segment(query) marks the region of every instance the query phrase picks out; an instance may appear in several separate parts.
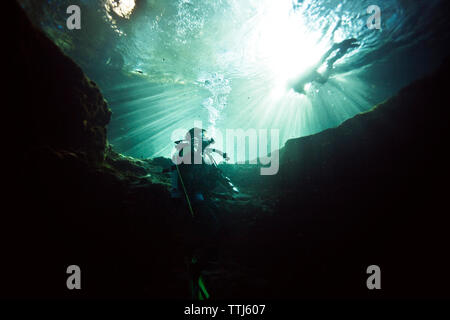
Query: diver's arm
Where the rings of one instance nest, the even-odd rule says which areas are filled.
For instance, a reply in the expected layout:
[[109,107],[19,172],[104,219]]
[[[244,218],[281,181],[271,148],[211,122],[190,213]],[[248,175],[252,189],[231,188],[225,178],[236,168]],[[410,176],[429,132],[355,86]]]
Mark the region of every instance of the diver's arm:
[[331,54],[337,50],[340,50],[345,42],[346,41],[341,41],[343,42],[335,43],[334,43],[330,49],[323,55],[320,61],[320,65],[321,65],[329,58]]
[[220,150],[212,148],[213,149],[208,149],[212,152],[214,152],[218,154],[223,157],[223,159],[227,160],[231,159],[227,156],[227,154]]
[[319,68],[323,63],[325,63],[325,62],[334,51],[337,50],[336,44],[334,44],[322,57],[318,64],[317,64]]

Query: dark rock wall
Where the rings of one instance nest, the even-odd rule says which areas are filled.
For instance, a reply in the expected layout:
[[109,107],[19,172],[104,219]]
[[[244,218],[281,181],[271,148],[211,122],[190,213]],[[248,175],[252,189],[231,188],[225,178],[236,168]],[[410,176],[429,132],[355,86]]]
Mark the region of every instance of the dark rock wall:
[[83,153],[89,160],[102,162],[106,145],[106,126],[109,122],[111,113],[98,87],[84,75],[83,71],[41,32],[36,31],[22,10],[14,1],[10,1],[8,13],[15,17],[14,22],[10,27],[12,32],[7,35],[7,58],[5,61],[8,73],[8,83],[11,87],[7,94],[17,91],[11,98],[11,107],[8,111],[12,112],[10,120],[15,122],[15,140],[23,149],[39,146],[48,146]]
[[[322,262],[312,263],[309,267],[320,271],[309,270],[308,288],[317,294],[370,296],[361,280],[368,265],[379,264],[385,273],[383,297],[410,296],[448,296],[447,289],[449,281],[445,275],[450,265],[449,256],[445,254],[450,238],[448,234],[449,221],[447,204],[449,171],[446,149],[449,135],[448,88],[448,77],[450,70],[449,59],[435,73],[401,90],[396,96],[366,112],[346,121],[338,127],[315,135],[289,141],[281,152],[280,174],[273,183],[282,193],[277,211],[288,217],[284,232],[295,234],[295,229],[302,234],[301,240],[291,237],[289,241],[304,241],[306,246],[313,252],[313,259]],[[293,275],[304,265],[298,258],[287,259],[280,265],[291,265]]]
[[[1,273],[5,276],[0,289],[0,297],[105,297],[130,296],[163,297],[172,294],[183,294],[184,290],[172,290],[172,277],[166,275],[170,270],[168,264],[173,255],[167,255],[166,250],[171,247],[172,239],[166,233],[169,194],[165,185],[152,183],[138,178],[142,171],[131,160],[125,170],[118,165],[124,163],[116,153],[113,160],[105,161],[107,147],[106,129],[111,113],[98,87],[84,75],[83,71],[40,31],[34,28],[15,1],[8,1],[5,9],[12,18],[4,39],[6,56],[3,76],[7,81],[5,95],[6,100],[3,116],[4,142],[4,164],[2,204],[0,219]],[[66,287],[66,268],[73,264],[80,265],[83,275],[82,292],[69,291]]]

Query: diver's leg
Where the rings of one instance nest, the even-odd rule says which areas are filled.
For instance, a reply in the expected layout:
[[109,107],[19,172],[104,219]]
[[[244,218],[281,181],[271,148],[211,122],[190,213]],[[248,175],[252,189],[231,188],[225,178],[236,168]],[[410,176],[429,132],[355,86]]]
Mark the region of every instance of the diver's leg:
[[209,297],[202,275],[211,261],[215,261],[217,256],[218,247],[217,234],[219,229],[218,220],[208,202],[201,197],[194,196],[192,197],[197,200],[193,202],[193,207],[195,214],[193,221],[193,225],[195,237],[195,245],[192,258],[194,262],[191,267],[192,271],[191,270],[192,288],[197,292],[193,292],[196,300],[201,293],[203,299],[208,299]]
[[200,265],[205,266],[210,261],[216,260],[218,247],[218,239],[219,223],[214,211],[208,201],[205,200],[201,201],[196,201],[193,206],[196,213],[194,220],[194,224],[195,232],[198,236],[198,245],[197,251],[199,255]]

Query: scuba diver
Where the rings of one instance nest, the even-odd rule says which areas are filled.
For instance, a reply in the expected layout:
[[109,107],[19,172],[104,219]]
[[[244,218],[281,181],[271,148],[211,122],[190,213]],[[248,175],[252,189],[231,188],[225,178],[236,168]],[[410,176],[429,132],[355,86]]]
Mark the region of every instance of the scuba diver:
[[[325,84],[329,78],[334,67],[334,63],[343,57],[350,49],[359,47],[360,46],[355,38],[351,38],[335,44],[324,54],[318,63],[309,69],[309,70],[294,81],[291,82],[292,89],[298,93],[305,94],[305,85],[309,83],[316,82],[321,84]],[[326,61],[326,68],[323,73],[319,73],[318,70]],[[334,52],[334,54],[330,59],[330,57]]]
[[172,198],[180,198],[182,190],[180,175],[177,171],[178,169],[185,181],[184,182],[186,188],[193,199],[202,199],[210,194],[218,185],[227,191],[233,193],[238,193],[239,191],[223,173],[218,167],[213,154],[217,154],[226,161],[230,160],[227,154],[210,146],[215,143],[214,138],[208,138],[206,130],[198,128],[193,128],[187,132],[184,140],[176,141],[176,152],[172,159],[173,163],[178,164],[172,166]]
[[171,160],[177,165],[172,165],[172,198],[180,198],[184,186],[190,198],[195,200],[199,199],[204,200],[205,196],[209,196],[214,189],[219,185],[227,191],[234,193],[240,192],[223,173],[218,167],[214,157],[214,153],[221,157],[226,161],[230,160],[227,154],[210,146],[215,143],[213,138],[208,138],[206,130],[198,128],[192,128],[187,132],[184,140],[176,141],[176,152]]
[[190,277],[192,298],[203,300],[210,298],[201,275],[207,264],[215,259],[218,249],[218,235],[220,228],[217,217],[209,200],[213,190],[219,185],[237,194],[238,190],[217,166],[213,153],[217,154],[225,160],[229,160],[227,154],[210,146],[216,142],[207,136],[206,130],[198,128],[193,128],[187,132],[184,140],[176,141],[176,152],[172,159],[174,164],[171,169],[172,187],[172,198],[186,200],[182,203],[187,205],[191,218],[188,224],[187,246],[188,266]]

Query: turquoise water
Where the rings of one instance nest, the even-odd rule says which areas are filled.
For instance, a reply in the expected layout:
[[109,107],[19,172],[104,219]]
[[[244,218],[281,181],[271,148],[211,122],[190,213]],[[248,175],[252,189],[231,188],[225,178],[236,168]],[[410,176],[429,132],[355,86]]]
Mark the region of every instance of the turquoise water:
[[[449,7],[442,1],[358,0],[301,1],[283,0],[201,0],[145,1],[121,0],[121,7],[114,7],[110,0],[96,1],[78,1],[83,13],[82,30],[65,30],[63,18],[54,20],[55,14],[64,14],[65,1],[43,1],[44,14],[39,17],[41,25],[50,37],[82,66],[86,73],[99,84],[113,111],[113,117],[109,127],[109,139],[119,152],[138,157],[169,156],[173,147],[172,141],[180,137],[173,133],[178,129],[189,129],[199,122],[214,136],[228,129],[279,129],[280,147],[289,139],[313,134],[338,125],[358,113],[363,112],[393,95],[402,87],[435,68],[449,52],[446,48],[448,23],[443,8]],[[293,90],[292,82],[314,70],[324,71],[324,65],[317,65],[321,58],[334,44],[350,38],[358,39],[359,47],[350,50],[330,68],[325,84],[314,81],[305,84],[302,94]],[[381,10],[381,30],[370,29],[366,23],[372,14],[366,11],[370,5],[378,5]],[[32,9],[31,1],[22,1],[25,8]]]

